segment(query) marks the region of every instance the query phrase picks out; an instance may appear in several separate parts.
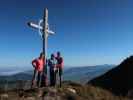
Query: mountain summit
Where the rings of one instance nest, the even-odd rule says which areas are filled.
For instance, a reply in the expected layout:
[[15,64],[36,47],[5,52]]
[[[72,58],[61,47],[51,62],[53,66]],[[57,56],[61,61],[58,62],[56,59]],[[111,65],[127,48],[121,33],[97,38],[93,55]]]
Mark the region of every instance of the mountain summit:
[[[53,87],[45,87],[41,88],[27,89],[16,89],[8,91],[4,91],[3,93],[0,89],[0,100],[131,100],[128,98],[124,97],[116,96],[109,92],[103,89],[89,85],[82,85],[68,81],[64,82],[63,83],[62,88],[57,87],[59,86]],[[21,86],[20,88],[22,88]]]

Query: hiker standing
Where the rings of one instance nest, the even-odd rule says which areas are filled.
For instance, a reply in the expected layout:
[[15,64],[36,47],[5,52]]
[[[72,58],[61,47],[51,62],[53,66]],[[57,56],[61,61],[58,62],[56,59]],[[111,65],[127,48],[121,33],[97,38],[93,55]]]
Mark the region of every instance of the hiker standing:
[[50,74],[50,86],[55,86],[56,84],[56,75],[55,77],[56,73],[55,75],[56,67],[56,60],[54,54],[51,54],[51,57],[48,61],[49,70]]
[[31,87],[33,87],[36,83],[36,75],[37,77],[37,87],[40,87],[41,82],[40,84],[41,80],[41,77],[43,73],[43,68],[44,70],[43,65],[46,63],[44,62],[45,60],[44,61],[45,57],[43,53],[40,53],[40,56],[32,61],[32,65],[34,68],[34,74],[33,75]]
[[57,57],[56,58],[57,62],[56,66],[58,75],[59,75],[60,85],[61,88],[62,83],[61,85],[62,80],[63,68],[63,57],[61,57],[61,53],[59,52],[57,52]]

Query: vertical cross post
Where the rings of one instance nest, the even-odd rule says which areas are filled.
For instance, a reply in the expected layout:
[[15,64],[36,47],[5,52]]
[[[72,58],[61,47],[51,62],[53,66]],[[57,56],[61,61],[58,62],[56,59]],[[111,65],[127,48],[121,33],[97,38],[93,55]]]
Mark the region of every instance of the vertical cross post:
[[42,34],[43,32],[42,36],[43,42],[42,40],[43,44],[42,42],[43,46],[43,50],[42,50],[45,57],[44,62],[45,62],[43,66],[44,67],[42,79],[41,82],[42,80],[42,86],[46,86],[47,84],[47,43],[48,33],[47,29],[48,31],[48,11],[47,7],[44,11],[43,21],[43,25],[42,28],[43,26]]
[[[42,35],[43,39],[43,52],[45,56],[45,61],[46,63],[47,55],[47,42],[48,32],[47,31],[48,27],[47,23],[48,25],[48,9],[46,8],[44,12],[43,23],[43,37]],[[45,65],[44,64],[44,66],[45,66]]]

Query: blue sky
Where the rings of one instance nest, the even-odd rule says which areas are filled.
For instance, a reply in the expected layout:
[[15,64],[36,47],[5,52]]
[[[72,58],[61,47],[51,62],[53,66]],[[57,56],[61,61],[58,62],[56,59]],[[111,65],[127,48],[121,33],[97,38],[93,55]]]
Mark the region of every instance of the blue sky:
[[43,14],[43,10],[46,6],[49,11],[49,23],[51,28],[56,31],[56,35],[52,36],[48,39],[48,54],[50,55],[52,52],[61,51],[65,61],[65,66],[79,66],[88,65],[111,64],[118,64],[125,58],[133,54],[133,11],[133,0],[1,0],[0,3],[0,62],[0,66],[31,66],[30,61],[35,57],[37,57],[41,50],[42,45],[40,36],[38,35],[38,31],[30,28],[25,24],[29,21],[34,21],[38,22],[38,20],[42,18]]

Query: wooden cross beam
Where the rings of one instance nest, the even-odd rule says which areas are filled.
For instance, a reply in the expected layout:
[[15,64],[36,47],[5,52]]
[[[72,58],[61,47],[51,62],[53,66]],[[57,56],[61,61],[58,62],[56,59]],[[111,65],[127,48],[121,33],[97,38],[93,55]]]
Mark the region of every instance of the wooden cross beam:
[[48,17],[48,11],[47,7],[44,11],[44,14],[43,19],[42,19],[37,23],[39,24],[37,24],[33,22],[28,22],[28,26],[30,26],[31,27],[39,30],[39,34],[41,35],[42,39],[42,45],[43,43],[42,49],[43,53],[45,56],[45,61],[46,63],[47,53],[47,39],[49,35],[52,35],[56,33],[54,32],[50,30],[49,31]]

